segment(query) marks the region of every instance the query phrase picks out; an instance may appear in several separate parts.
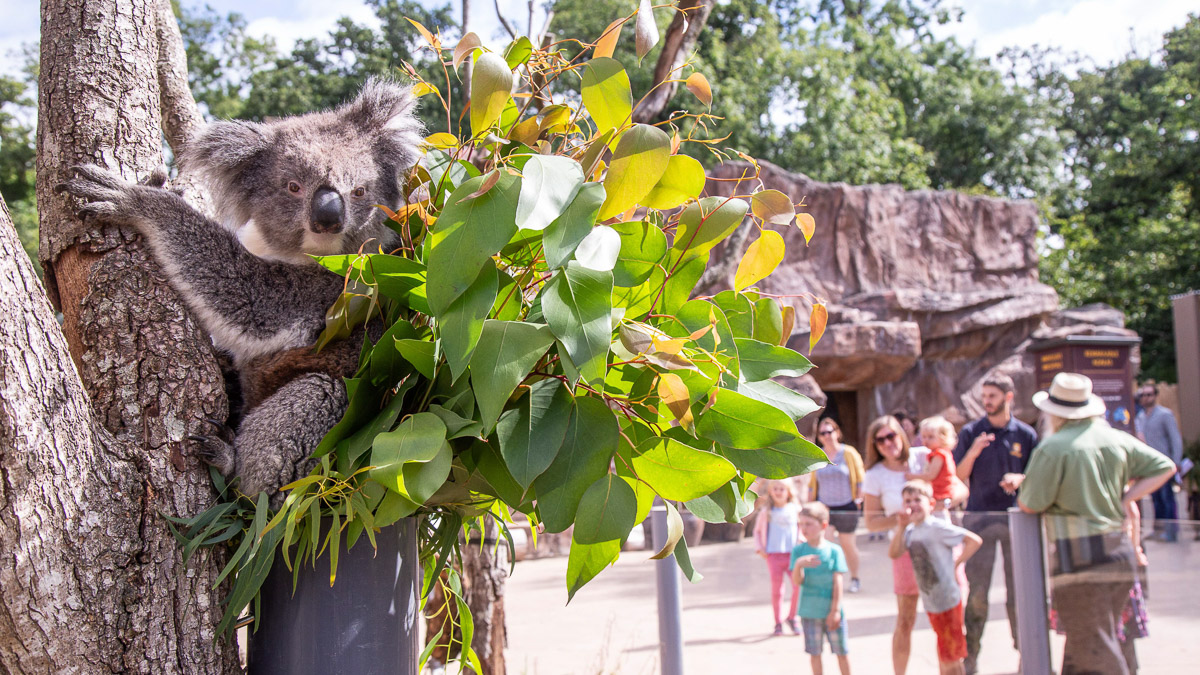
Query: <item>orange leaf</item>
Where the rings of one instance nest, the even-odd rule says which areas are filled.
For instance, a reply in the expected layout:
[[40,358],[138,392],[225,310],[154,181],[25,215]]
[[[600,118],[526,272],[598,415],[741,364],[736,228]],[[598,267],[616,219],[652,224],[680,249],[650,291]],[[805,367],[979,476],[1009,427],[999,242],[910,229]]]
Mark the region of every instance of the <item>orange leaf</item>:
[[800,213],[795,216],[797,224],[805,238],[806,246],[807,246],[815,232],[815,220],[811,214],[805,213]]
[[782,320],[780,346],[786,346],[788,342],[795,324],[795,308],[791,305],[785,305],[782,309]]
[[685,87],[703,103],[707,106],[711,107],[713,98],[711,88],[706,77],[701,72],[694,72],[689,76],[685,82]]
[[595,44],[593,57],[612,57],[623,25],[626,19],[622,18],[613,22],[607,27],[602,35]]
[[463,201],[466,201],[474,199],[485,194],[498,183],[502,173],[498,170],[493,170],[485,179],[479,188],[474,192],[466,197]]
[[827,310],[824,304],[818,302],[813,305],[810,315],[810,354],[823,335],[827,324],[828,316]]
[[652,338],[652,342],[656,353],[663,353],[671,355],[675,355],[681,350],[688,340],[685,338],[678,338],[661,340],[657,338]]
[[690,395],[687,388],[680,377],[672,373],[664,373],[659,376],[657,392],[660,399],[668,408],[677,420],[683,421],[688,415],[690,404]]
[[428,29],[418,22],[406,17],[406,18],[419,32],[434,49],[440,52],[441,48],[440,40],[429,31]]
[[698,330],[697,330],[690,334],[688,340],[695,341],[707,334],[713,327],[715,323],[715,316],[713,322]]

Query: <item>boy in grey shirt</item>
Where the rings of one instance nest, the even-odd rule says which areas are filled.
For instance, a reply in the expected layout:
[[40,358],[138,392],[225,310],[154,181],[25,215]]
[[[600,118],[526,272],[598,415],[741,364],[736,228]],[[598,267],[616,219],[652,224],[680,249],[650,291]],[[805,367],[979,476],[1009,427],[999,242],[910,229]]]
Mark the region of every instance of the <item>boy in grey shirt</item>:
[[[955,570],[980,548],[982,541],[978,535],[939,518],[930,517],[933,510],[932,486],[924,480],[913,480],[906,483],[902,491],[904,507],[898,514],[898,527],[889,547],[889,556],[894,559],[902,557],[906,549],[910,553],[917,582],[926,612],[937,637],[939,668],[941,675],[962,675],[967,649],[964,629],[962,597]],[[954,550],[960,543],[962,549],[956,560]]]

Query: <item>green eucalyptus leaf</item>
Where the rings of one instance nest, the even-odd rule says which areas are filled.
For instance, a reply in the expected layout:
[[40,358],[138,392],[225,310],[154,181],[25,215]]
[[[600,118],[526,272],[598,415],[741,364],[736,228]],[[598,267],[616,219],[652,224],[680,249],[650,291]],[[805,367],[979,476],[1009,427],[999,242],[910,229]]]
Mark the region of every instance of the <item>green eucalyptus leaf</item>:
[[678,565],[685,577],[692,583],[697,583],[703,579],[703,576],[695,570],[690,559],[690,554],[687,546],[686,539],[679,539],[674,550],[674,555]]
[[641,221],[615,223],[611,226],[621,238],[621,243],[619,257],[613,271],[615,285],[625,287],[634,287],[648,279],[666,254],[667,246],[666,238],[661,229],[652,223]]
[[395,344],[396,350],[423,375],[431,381],[435,376],[435,350],[436,346],[431,340],[409,339],[396,339]]
[[412,368],[403,358],[396,346],[395,342],[400,339],[418,339],[418,333],[407,321],[396,321],[383,335],[371,350],[369,357],[369,372],[371,381],[375,384],[382,385],[399,381],[403,376],[412,373]]
[[438,333],[442,351],[450,368],[452,378],[456,380],[465,372],[482,333],[484,322],[497,299],[498,272],[489,260],[465,293],[454,300],[438,319]]
[[584,182],[583,170],[577,161],[569,157],[555,156],[531,155],[522,168],[522,181],[515,215],[517,226],[522,229],[540,231],[562,215],[575,198]]
[[504,58],[490,52],[482,52],[475,62],[471,77],[470,108],[471,131],[473,135],[478,136],[493,124],[499,120],[506,105],[510,100],[513,83],[513,74],[511,68]]
[[394,431],[382,433],[375,437],[370,463],[376,468],[370,469],[369,476],[389,489],[400,494],[415,503],[421,504],[436,492],[449,475],[452,453],[446,438],[446,426],[435,414],[423,412],[404,419]]
[[[425,154],[425,165],[431,178],[430,182],[432,191],[443,198],[468,180],[480,175],[480,171],[473,165],[468,162],[456,159],[449,153],[443,150],[431,149]],[[436,199],[437,203],[443,203],[445,199]]]
[[601,383],[604,379],[607,356],[612,334],[611,317],[612,274],[588,269],[576,263],[570,263],[547,283],[541,294],[543,314],[546,322],[567,351],[584,380],[590,384]]
[[669,165],[671,140],[667,134],[656,127],[643,124],[636,124],[623,134],[614,151],[604,182],[607,196],[599,214],[600,220],[606,220],[622,213],[637,205],[655,187]]
[[534,383],[528,395],[520,398],[517,407],[505,411],[500,417],[496,427],[496,431],[500,452],[514,479],[525,489],[550,466],[563,444],[569,422],[574,401],[566,386],[557,379],[551,378]]
[[617,560],[621,549],[621,539],[616,539],[595,544],[584,544],[573,538],[570,549],[566,577],[566,581],[568,593],[568,603],[580,589],[598,574]]
[[794,420],[798,420],[820,409],[818,405],[810,398],[778,383],[770,380],[749,382],[739,382],[736,389],[739,393],[780,410]]
[[763,448],[746,449],[718,446],[718,452],[729,460],[740,470],[769,479],[782,479],[805,474],[822,465],[828,463],[828,459],[822,450],[807,440],[798,437]]
[[712,303],[721,308],[728,320],[731,330],[736,337],[743,338],[752,337],[755,324],[754,305],[746,294],[732,291],[723,291],[712,298]]
[[686,155],[671,155],[667,168],[658,182],[640,203],[650,208],[661,210],[668,210],[682,205],[688,201],[699,197],[706,184],[706,176],[703,166],[695,159]]
[[678,260],[678,252],[672,251],[668,259],[672,261],[669,269],[673,270],[663,286],[662,296],[657,307],[657,313],[670,314],[687,302],[708,265],[709,259],[709,251],[702,254],[685,254],[682,260]]
[[428,236],[427,251],[427,290],[429,306],[435,316],[441,317],[455,300],[466,292],[493,255],[508,243],[517,230],[515,219],[516,206],[520,190],[520,180],[502,171],[498,182],[485,194],[470,198],[483,184],[484,177],[471,179],[455,190]]
[[514,69],[528,61],[533,53],[533,45],[529,38],[525,36],[520,36],[509,45],[505,51],[504,58],[510,69]]
[[532,508],[525,490],[512,476],[494,444],[481,441],[476,441],[464,457],[464,464],[479,475],[488,484],[480,490],[496,496],[509,506],[519,511],[529,513]]
[[743,492],[737,488],[736,480],[730,482],[708,495],[689,501],[685,505],[690,512],[707,522],[716,523],[722,522],[737,523],[748,516],[753,512],[756,495],[752,492]]
[[708,494],[724,483],[728,482],[736,473],[736,469],[729,461],[717,454],[688,446],[671,438],[649,438],[638,445],[637,454],[632,459],[632,466],[637,475],[665,499],[686,501]]
[[517,386],[528,374],[553,343],[555,338],[548,326],[529,323],[486,320],[484,324],[479,344],[471,358],[470,379],[480,411],[480,418],[485,433],[490,433],[494,427],[506,402]]
[[687,206],[680,215],[678,230],[672,246],[675,250],[698,254],[709,251],[712,247],[724,240],[739,226],[750,207],[744,200],[735,198],[707,197]]
[[631,117],[633,101],[629,78],[624,68],[616,60],[604,57],[590,59],[581,78],[581,94],[582,100],[597,128],[597,134],[623,126]]
[[445,425],[447,429],[447,439],[453,439],[463,437],[478,437],[482,430],[482,425],[476,421],[463,417],[454,411],[437,404],[431,404],[428,412],[437,416]]
[[552,269],[561,267],[573,258],[576,248],[592,231],[599,209],[606,197],[605,188],[601,183],[585,183],[580,188],[573,199],[560,216],[548,225],[543,234],[543,243],[547,268]]
[[753,338],[768,344],[777,345],[781,343],[783,326],[782,313],[779,303],[775,298],[763,297],[753,302],[754,312],[754,323]]
[[586,544],[596,544],[614,539],[623,540],[633,528],[637,511],[637,500],[633,489],[625,480],[614,474],[606,474],[590,486],[584,493],[579,503],[573,535],[573,540]]
[[489,317],[505,321],[516,320],[520,318],[523,305],[520,289],[516,285],[515,280],[506,271],[499,271],[499,285],[497,294]]
[[565,531],[575,520],[579,502],[587,488],[606,474],[619,438],[619,431],[616,417],[602,400],[588,396],[578,396],[575,401],[562,445],[550,466],[533,483],[542,522],[549,533]]
[[808,372],[812,367],[811,362],[801,354],[790,349],[748,338],[735,338],[739,358],[740,376],[749,381],[765,380],[777,376],[798,377]]
[[798,438],[794,423],[788,415],[778,409],[728,389],[720,388],[713,392],[714,402],[697,420],[696,429],[700,436],[727,447],[755,449],[764,448]]
[[[339,466],[348,473],[359,458],[370,449],[380,433],[390,430],[399,416],[405,400],[405,394],[415,383],[416,378],[412,377],[404,380],[383,409],[372,420],[346,439],[346,450],[344,454],[339,450]],[[382,402],[382,398],[386,392],[380,392],[380,398],[375,401],[376,408]]]
[[633,287],[623,287],[615,286],[613,290],[612,301],[614,308],[625,308],[625,319],[637,321],[645,317],[651,310],[655,301],[659,298],[663,291],[665,279],[665,272],[660,268],[656,266],[645,281]]

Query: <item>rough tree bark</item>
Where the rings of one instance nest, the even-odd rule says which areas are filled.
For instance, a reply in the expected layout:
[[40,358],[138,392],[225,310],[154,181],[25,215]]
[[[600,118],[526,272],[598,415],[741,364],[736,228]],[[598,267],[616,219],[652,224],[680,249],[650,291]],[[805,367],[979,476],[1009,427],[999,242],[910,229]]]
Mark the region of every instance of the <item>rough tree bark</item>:
[[131,233],[76,220],[66,199],[52,193],[74,164],[94,161],[134,178],[161,164],[158,4],[155,0],[46,0],[41,7],[42,27],[38,133],[37,192],[42,241],[40,254],[50,297],[64,314],[61,332],[29,264],[24,264],[10,223],[0,223],[0,473],[0,550],[12,552],[0,559],[0,664],[11,673],[229,673],[240,669],[234,646],[213,639],[224,589],[213,590],[221,555],[202,550],[185,566],[163,515],[191,516],[214,499],[206,469],[181,452],[181,438],[203,430],[203,418],[226,416],[223,382],[208,340],[158,273],[140,240]]
[[657,120],[678,89],[678,83],[667,80],[678,76],[678,69],[682,66],[693,49],[717,0],[679,0],[676,12],[662,42],[662,50],[656,64],[653,80],[654,87],[633,113],[634,122],[647,123]]
[[500,536],[498,526],[493,522],[487,520],[486,535],[482,542],[478,538],[467,540],[463,545],[462,557],[465,600],[470,608],[475,632],[472,643],[484,671],[479,675],[505,675],[506,670],[504,652],[507,642],[503,596],[509,569],[507,545],[502,540],[497,547],[497,540]]

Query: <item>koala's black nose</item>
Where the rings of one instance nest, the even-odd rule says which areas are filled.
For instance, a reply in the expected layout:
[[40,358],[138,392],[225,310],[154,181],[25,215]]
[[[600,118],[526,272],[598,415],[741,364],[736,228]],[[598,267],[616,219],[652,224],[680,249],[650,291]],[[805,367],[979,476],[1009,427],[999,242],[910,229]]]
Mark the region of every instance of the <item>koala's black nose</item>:
[[321,188],[314,193],[312,201],[312,230],[316,233],[339,233],[342,228],[344,209],[344,203],[337,191],[329,188]]

